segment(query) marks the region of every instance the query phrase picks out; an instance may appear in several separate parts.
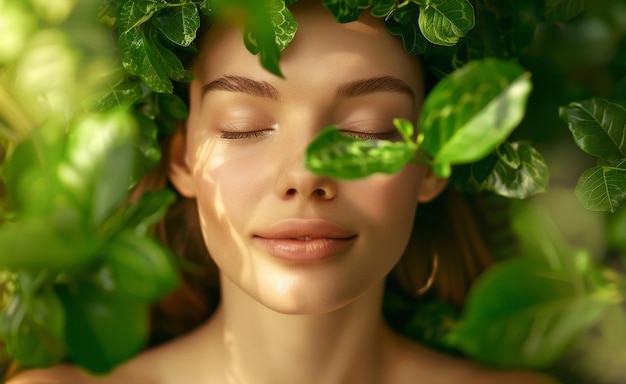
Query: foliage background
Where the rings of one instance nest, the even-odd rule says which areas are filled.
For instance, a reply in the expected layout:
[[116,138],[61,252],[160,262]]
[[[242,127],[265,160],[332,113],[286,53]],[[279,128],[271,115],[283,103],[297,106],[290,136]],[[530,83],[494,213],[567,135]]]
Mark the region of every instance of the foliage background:
[[[103,279],[73,280],[72,274],[40,273],[43,269],[58,268],[73,250],[90,260],[104,258],[90,276],[102,277],[105,271],[115,270],[118,260],[109,256],[132,248],[144,257],[126,279],[152,281],[153,288],[126,286],[114,291],[119,296],[132,292],[130,301],[103,299],[101,304],[117,314],[148,307],[150,302],[175,284],[174,268],[146,231],[172,199],[169,194],[155,195],[135,206],[119,208],[127,187],[127,178],[134,179],[158,159],[155,142],[172,129],[172,121],[185,116],[185,106],[169,94],[149,94],[140,82],[127,82],[128,78],[111,61],[115,45],[105,30],[93,24],[97,9],[91,1],[59,0],[55,2],[0,0],[0,65],[0,160],[9,155],[13,165],[3,166],[0,187],[0,224],[15,222],[17,217],[33,224],[11,232],[7,224],[0,235],[0,281],[3,286],[3,318],[0,334],[8,346],[13,342],[12,357],[26,356],[25,365],[48,364],[64,357],[69,347],[71,359],[94,370],[104,372],[117,362],[135,353],[146,330],[140,312],[128,314],[138,320],[136,327],[126,327],[131,346],[114,346],[112,355],[83,358],[84,335],[65,335],[63,323],[73,318],[80,324],[90,323],[85,332],[97,342],[124,329],[111,318],[95,319],[89,314],[60,316],[49,309],[59,305],[57,295],[67,307],[82,300],[97,302],[98,295],[73,295],[71,286],[82,283],[101,290]],[[443,71],[452,70],[452,59],[517,56],[521,64],[532,73],[534,86],[525,117],[511,140],[531,140],[546,158],[551,176],[549,191],[524,203],[514,203],[509,213],[527,253],[542,254],[546,245],[568,260],[585,248],[596,268],[583,269],[585,279],[597,279],[600,287],[617,283],[622,296],[609,298],[612,303],[590,327],[579,327],[572,338],[550,344],[547,332],[536,356],[557,356],[544,365],[516,354],[522,346],[502,341],[502,351],[491,343],[492,352],[480,350],[481,341],[455,344],[471,357],[489,364],[544,369],[569,382],[617,383],[626,381],[626,320],[624,314],[623,266],[626,259],[626,208],[612,214],[583,210],[573,191],[580,175],[597,161],[577,148],[565,123],[559,117],[559,107],[595,96],[615,100],[626,99],[626,2],[619,0],[571,1],[474,1],[478,18],[472,33],[481,35],[484,46],[464,51],[433,50],[431,60]],[[88,173],[96,176],[68,195],[65,183],[52,183],[52,190],[32,189],[34,184],[13,182],[43,154],[46,160],[80,168],[85,164],[72,163],[81,146],[90,148]],[[118,101],[126,98],[137,105],[133,120],[121,112],[104,118],[73,118],[81,115],[93,90],[115,88]],[[34,245],[21,240],[48,234],[37,225],[51,223],[59,209],[76,215],[75,219],[91,233],[61,233],[65,244],[42,241]],[[422,329],[436,329],[448,312],[434,305],[435,310],[422,312],[415,337],[441,347],[441,337],[425,337]],[[19,278],[21,291],[31,289],[33,301],[20,304],[28,327],[21,326],[14,316],[6,316]],[[136,157],[134,172],[111,179],[110,173],[130,158]],[[577,16],[567,22],[548,20],[544,11],[552,6],[555,14],[570,11]],[[112,140],[91,134],[96,127],[108,125],[115,134]],[[66,131],[85,132],[81,139],[68,144],[65,139]],[[494,353],[517,359],[513,364],[490,360]],[[189,74],[177,67],[168,75],[183,81]],[[31,149],[16,151],[15,142],[23,140],[34,143]],[[568,314],[580,318],[594,309],[583,306]],[[519,271],[529,265],[513,267],[513,275],[520,277],[520,286],[526,283]],[[424,326],[430,312],[435,315],[437,325]],[[104,165],[102,159],[112,156],[120,162]],[[148,72],[139,67],[129,71],[142,76]],[[485,9],[501,10],[494,20]],[[99,97],[94,104],[101,106],[107,99]],[[103,1],[111,7],[117,6],[117,1]],[[169,85],[163,82],[161,91],[169,91]],[[29,253],[46,256],[28,258]],[[101,14],[107,20],[107,6]],[[502,259],[511,256],[502,250]],[[106,184],[97,183],[101,175]],[[143,128],[136,130],[134,120]]]

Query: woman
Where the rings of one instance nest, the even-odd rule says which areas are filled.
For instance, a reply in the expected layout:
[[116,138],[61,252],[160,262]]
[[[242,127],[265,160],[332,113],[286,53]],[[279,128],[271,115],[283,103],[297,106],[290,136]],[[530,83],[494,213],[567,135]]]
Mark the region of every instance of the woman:
[[[411,235],[417,206],[435,199],[444,189],[447,181],[434,176],[425,165],[412,164],[396,175],[376,175],[359,181],[343,182],[313,175],[303,167],[303,154],[308,143],[322,127],[335,123],[346,134],[359,138],[397,138],[391,119],[399,117],[416,121],[424,95],[424,76],[418,59],[406,54],[401,43],[386,31],[382,22],[364,13],[358,22],[339,25],[321,5],[302,0],[292,8],[300,27],[295,39],[284,53],[281,65],[285,80],[268,73],[243,46],[241,30],[225,22],[215,23],[203,38],[200,51],[192,67],[196,77],[190,88],[190,117],[170,141],[166,175],[182,197],[196,200],[198,221],[206,248],[219,269],[220,303],[207,321],[188,333],[146,351],[105,377],[93,377],[69,365],[25,372],[9,383],[325,383],[532,383],[551,382],[545,377],[531,373],[494,371],[432,351],[391,331],[383,319],[381,308],[386,277],[400,261],[407,248],[429,248]],[[419,258],[435,265],[427,251]]]

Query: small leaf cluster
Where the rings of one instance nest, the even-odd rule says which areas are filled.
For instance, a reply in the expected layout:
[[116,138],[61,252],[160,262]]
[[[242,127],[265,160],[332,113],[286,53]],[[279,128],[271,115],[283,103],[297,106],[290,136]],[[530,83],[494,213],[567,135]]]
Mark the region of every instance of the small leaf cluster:
[[[22,24],[2,24],[3,34],[19,36],[19,40],[0,40],[0,51],[7,52],[0,62],[0,151],[4,154],[0,168],[0,266],[3,288],[0,305],[0,336],[3,352],[25,367],[42,367],[69,360],[94,372],[105,372],[138,353],[145,344],[149,333],[148,314],[151,303],[174,288],[179,281],[173,256],[150,234],[150,227],[161,218],[175,197],[171,190],[152,193],[133,203],[126,202],[130,188],[159,158],[155,122],[146,117],[157,108],[180,117],[186,109],[183,102],[178,108],[169,95],[149,95],[144,100],[142,85],[126,83],[111,55],[110,33],[107,28],[94,22],[98,18],[91,3],[59,0],[53,3],[34,1],[11,0],[0,3],[0,19],[6,10]],[[133,104],[142,110],[131,111]]]
[[527,143],[509,143],[505,141],[521,120],[524,114],[531,85],[528,75],[518,64],[497,59],[487,59],[469,63],[438,83],[425,100],[419,122],[419,135],[415,136],[413,125],[408,121],[395,120],[394,123],[404,139],[403,143],[377,140],[359,140],[345,136],[333,128],[326,129],[307,147],[306,164],[313,172],[338,178],[349,179],[366,177],[376,172],[396,173],[410,162],[428,163],[439,177],[450,177],[452,165],[467,165],[454,182],[462,188],[471,187],[475,190],[489,190],[508,197],[523,198],[546,190],[548,179],[548,170],[540,153]]
[[575,190],[576,196],[584,207],[591,210],[615,212],[626,200],[626,108],[621,104],[600,98],[593,98],[588,100],[572,103],[565,107],[561,108],[561,117],[567,123],[577,145],[588,154],[597,158],[597,165],[587,170],[581,175]]

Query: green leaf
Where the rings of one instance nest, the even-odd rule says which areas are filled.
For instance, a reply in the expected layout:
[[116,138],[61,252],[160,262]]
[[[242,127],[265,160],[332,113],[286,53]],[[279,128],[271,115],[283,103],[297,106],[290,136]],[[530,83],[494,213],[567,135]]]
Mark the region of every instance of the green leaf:
[[68,353],[71,361],[95,373],[107,373],[116,366],[139,353],[147,340],[148,332],[148,310],[147,305],[115,294],[104,292],[88,285],[81,285],[77,287],[59,287],[58,292],[66,312],[66,326]]
[[584,151],[593,156],[609,161],[615,161],[626,157],[626,108],[620,105],[601,98],[595,98],[584,101],[571,103],[566,107],[561,108],[560,113],[562,119],[567,122],[577,145]]
[[101,252],[106,255],[103,268],[110,274],[114,291],[118,294],[128,298],[132,297],[144,302],[153,302],[172,290],[178,283],[178,274],[173,262],[173,256],[161,245],[149,237],[145,236],[139,236],[133,231],[124,231],[109,241]]
[[185,103],[178,95],[172,94],[156,94],[157,99],[157,103],[161,112],[166,116],[175,120],[186,120],[189,114],[189,109]]
[[359,16],[363,10],[363,8],[360,8],[355,5],[351,4],[350,5],[350,1],[342,0],[323,0],[322,2],[325,7],[332,13],[336,20],[340,23],[346,23],[358,20]]
[[428,0],[425,5],[420,6],[420,12],[418,20],[419,27],[425,38],[434,44],[446,46],[451,46],[456,44],[474,25],[474,10],[469,0]]
[[150,191],[142,195],[140,200],[128,205],[117,211],[99,228],[99,232],[106,238],[110,238],[127,229],[132,229],[135,234],[139,236],[143,236],[147,235],[152,226],[162,219],[167,210],[176,199],[175,193],[171,190]]
[[189,46],[195,39],[197,30],[200,26],[200,19],[196,5],[192,3],[186,3],[179,6],[172,6],[159,12],[158,16],[152,19],[152,23],[162,32],[164,36],[172,42],[180,46],[185,47]]
[[124,199],[130,186],[133,163],[134,149],[137,133],[133,118],[127,112],[121,110],[102,116],[95,115],[85,117],[77,124],[68,140],[66,162],[60,166],[59,175],[65,186],[74,193],[77,199],[87,206],[91,215],[91,222],[96,225],[100,224],[117,204]]
[[596,288],[587,289],[581,282],[591,271],[588,256],[578,255],[588,261],[579,263],[581,267],[574,271],[549,267],[545,261],[534,258],[518,258],[501,262],[482,275],[470,291],[460,323],[451,330],[446,337],[448,344],[461,349],[466,355],[488,365],[500,367],[534,369],[547,368],[557,361],[578,336],[596,320],[610,303]]
[[98,113],[101,113],[109,111],[119,107],[126,107],[130,106],[141,99],[142,95],[142,90],[139,82],[122,82],[121,84],[99,93],[88,99],[86,103],[88,110]]
[[584,0],[546,0],[544,14],[547,21],[554,22],[564,22],[572,19],[584,10]]
[[371,8],[370,13],[375,17],[380,18],[388,16],[396,6],[396,0],[374,0]]
[[585,208],[596,211],[604,211],[615,212],[626,200],[626,158],[618,161],[613,165],[598,166],[587,170],[581,175],[575,188],[575,192],[578,199]]
[[98,244],[87,231],[81,212],[71,208],[64,208],[43,216],[23,218],[14,223],[6,223],[0,229],[0,264],[5,268],[17,269],[21,268],[38,270],[47,269],[58,271],[72,269],[83,266],[95,258]]
[[515,128],[524,116],[526,104],[531,88],[529,77],[521,67],[514,63],[495,59],[487,59],[468,63],[437,84],[425,101],[420,120],[420,130],[424,135],[423,149],[433,157],[433,163],[446,169],[446,165],[474,162],[484,157],[501,144]]
[[379,140],[360,140],[344,136],[336,127],[332,126],[323,129],[308,146],[305,157],[306,166],[314,173],[341,179],[351,179],[362,178],[377,172],[390,173],[395,173],[401,170],[406,164],[412,160],[417,149],[417,145],[413,143],[401,142],[394,142]]
[[410,55],[418,55],[424,53],[426,50],[428,42],[422,33],[418,25],[417,21],[419,13],[419,7],[412,3],[399,9],[394,10],[391,17],[386,21],[386,27],[390,33],[401,37],[406,50]]
[[0,338],[4,341],[8,354],[25,367],[42,367],[60,363],[66,357],[65,336],[65,314],[64,309],[57,295],[51,289],[47,289],[25,301],[22,296],[17,294],[13,296],[6,307],[0,313]]
[[[157,165],[161,158],[161,149],[159,143],[159,129],[156,123],[142,112],[135,111],[134,116],[140,129],[139,134],[134,151],[134,166],[132,180],[132,184],[136,183],[152,169]],[[171,95],[169,94],[161,94],[164,95]]]
[[549,178],[549,170],[541,154],[527,142],[515,142],[511,143],[505,142],[497,149],[496,154],[488,157],[478,162],[468,165],[466,169],[455,170],[453,177],[454,183],[462,189],[476,191],[490,191],[502,196],[513,198],[524,199],[547,190]]

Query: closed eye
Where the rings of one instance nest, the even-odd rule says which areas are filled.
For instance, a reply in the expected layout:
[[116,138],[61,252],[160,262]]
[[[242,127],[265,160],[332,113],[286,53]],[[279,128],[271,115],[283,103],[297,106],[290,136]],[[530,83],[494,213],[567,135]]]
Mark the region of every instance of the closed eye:
[[238,140],[255,138],[262,137],[268,135],[271,131],[271,129],[263,129],[265,130],[243,131],[225,131],[223,129],[220,133],[220,138],[227,140]]
[[398,141],[402,139],[401,133],[394,129],[393,131],[373,133],[373,132],[346,131],[346,130],[340,131],[345,135],[355,139],[364,140],[381,140]]

